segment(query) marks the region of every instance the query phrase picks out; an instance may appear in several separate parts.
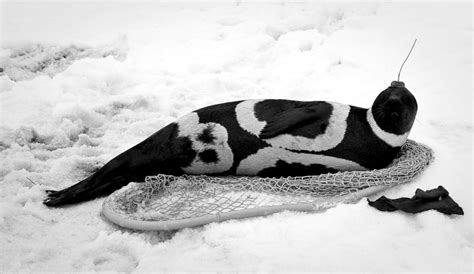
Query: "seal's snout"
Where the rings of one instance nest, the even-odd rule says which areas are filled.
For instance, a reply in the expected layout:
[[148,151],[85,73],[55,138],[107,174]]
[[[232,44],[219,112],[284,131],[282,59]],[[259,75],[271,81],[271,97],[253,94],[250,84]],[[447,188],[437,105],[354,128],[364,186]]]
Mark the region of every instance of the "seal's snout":
[[404,103],[401,98],[400,94],[392,93],[394,94],[390,94],[386,100],[383,109],[384,107],[384,112],[388,114],[389,116],[394,122],[398,120],[402,115],[404,107]]

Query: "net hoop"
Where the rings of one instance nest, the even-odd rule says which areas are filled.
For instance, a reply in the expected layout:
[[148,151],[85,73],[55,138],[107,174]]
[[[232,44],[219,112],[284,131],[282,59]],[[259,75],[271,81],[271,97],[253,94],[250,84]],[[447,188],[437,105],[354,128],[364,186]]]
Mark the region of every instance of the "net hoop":
[[177,176],[160,174],[155,176],[148,176],[143,183],[131,183],[107,197],[102,206],[102,214],[112,222],[122,227],[138,230],[173,230],[204,225],[208,223],[267,215],[288,210],[293,211],[321,211],[343,203],[350,203],[380,192],[397,185],[409,182],[419,175],[433,159],[433,151],[428,147],[409,139],[402,147],[398,157],[386,168],[368,171],[350,171],[309,176],[272,178],[240,176],[227,176],[223,177],[200,175],[189,175]]

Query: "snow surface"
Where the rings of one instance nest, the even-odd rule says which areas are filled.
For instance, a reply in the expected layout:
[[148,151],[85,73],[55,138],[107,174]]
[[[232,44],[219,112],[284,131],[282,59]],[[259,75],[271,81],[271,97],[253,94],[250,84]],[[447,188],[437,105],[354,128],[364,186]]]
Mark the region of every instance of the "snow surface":
[[[63,71],[77,59],[88,58],[101,58],[109,56],[113,56],[118,59],[124,59],[126,49],[114,47],[115,45],[96,48],[79,47],[74,45],[65,47],[57,46],[47,46],[40,44],[26,44],[26,45],[11,49],[2,59],[2,74],[6,73],[10,79],[14,81],[30,79],[42,75],[48,75],[51,77]],[[123,47],[127,43],[116,43]]]
[[[127,271],[196,271],[200,270],[241,271],[473,271],[472,109],[472,3],[393,3],[389,2],[353,3],[249,3],[245,1],[233,1],[220,4],[199,3],[18,3],[2,2],[0,64],[12,62],[11,54],[21,48],[39,45],[43,47],[103,49],[104,45],[126,50],[126,58],[78,58],[61,64],[49,75],[34,75],[12,81],[5,70],[0,77],[0,271]],[[410,138],[431,146],[435,152],[436,160],[417,181],[383,192],[388,197],[411,197],[416,188],[431,189],[443,184],[464,210],[465,216],[448,216],[432,211],[415,215],[402,213],[382,213],[368,206],[366,201],[340,206],[318,214],[285,212],[267,217],[230,221],[174,232],[147,233],[125,230],[109,223],[100,216],[101,199],[74,206],[54,209],[42,205],[45,189],[58,189],[74,184],[115,156],[189,111],[211,104],[249,98],[285,98],[301,100],[328,100],[369,107],[377,94],[395,80],[400,65],[415,37],[418,42],[400,77],[417,98],[420,108]],[[41,57],[32,56],[25,64],[31,65]]]

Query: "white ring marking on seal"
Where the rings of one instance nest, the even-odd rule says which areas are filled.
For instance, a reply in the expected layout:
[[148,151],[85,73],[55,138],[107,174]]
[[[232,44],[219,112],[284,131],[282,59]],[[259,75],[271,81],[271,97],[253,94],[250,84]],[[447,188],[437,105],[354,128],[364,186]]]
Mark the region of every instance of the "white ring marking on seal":
[[[314,138],[309,138],[301,136],[296,136],[289,134],[283,134],[267,139],[261,139],[272,146],[295,150],[318,151],[323,151],[331,149],[337,146],[343,140],[347,127],[347,121],[346,121],[350,111],[350,106],[348,105],[332,102],[327,102],[332,105],[333,109],[330,117],[328,121],[328,125],[324,134],[319,135]],[[235,110],[238,123],[245,130],[257,136],[259,136],[261,132],[267,123],[264,121],[259,121],[255,115],[255,104],[264,100],[249,100],[241,102],[237,105]]]
[[299,153],[286,150],[282,148],[270,147],[262,148],[256,153],[249,156],[241,161],[236,171],[237,174],[242,175],[255,175],[267,168],[275,167],[277,162],[281,160],[291,164],[293,163],[297,163],[305,165],[318,164],[326,166],[326,167],[342,171],[367,170],[366,168],[353,161],[335,157],[323,155],[303,153]]
[[398,147],[403,145],[406,141],[408,137],[409,133],[410,132],[406,132],[406,133],[402,135],[398,135],[391,133],[385,131],[379,127],[374,118],[372,113],[372,109],[370,107],[367,111],[367,120],[372,130],[375,134],[378,137],[386,143],[393,147]]
[[[197,113],[193,112],[182,117],[177,121],[178,127],[178,136],[183,137],[188,137],[192,143],[192,147],[197,153],[197,154],[193,161],[189,166],[182,168],[183,171],[189,174],[204,174],[221,173],[231,169],[233,162],[233,153],[228,143],[228,134],[226,128],[217,123],[199,123],[199,117]],[[218,161],[214,163],[206,163],[201,160],[198,153],[208,149],[213,149],[217,154]],[[199,140],[199,135],[209,126],[212,130],[212,134],[216,139],[211,143],[205,143]]]
[[259,136],[261,132],[267,123],[265,121],[261,121],[256,118],[254,108],[257,103],[264,100],[247,100],[240,103],[235,107],[236,117],[239,124],[241,128],[255,135]]

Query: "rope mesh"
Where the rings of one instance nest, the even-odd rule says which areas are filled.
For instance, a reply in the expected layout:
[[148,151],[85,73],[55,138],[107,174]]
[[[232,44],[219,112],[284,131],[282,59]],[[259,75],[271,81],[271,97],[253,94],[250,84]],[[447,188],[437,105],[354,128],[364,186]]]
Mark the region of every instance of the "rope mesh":
[[387,168],[369,171],[350,171],[312,176],[271,178],[236,176],[221,177],[200,175],[191,175],[175,176],[161,174],[147,177],[144,183],[132,183],[109,196],[104,203],[103,208],[104,215],[117,224],[128,228],[149,230],[176,229],[189,226],[202,225],[210,222],[238,218],[266,215],[285,210],[318,210],[331,207],[339,203],[359,199],[372,193],[380,191],[389,187],[408,182],[421,173],[434,157],[431,149],[421,144],[408,140],[401,149],[399,155]]

